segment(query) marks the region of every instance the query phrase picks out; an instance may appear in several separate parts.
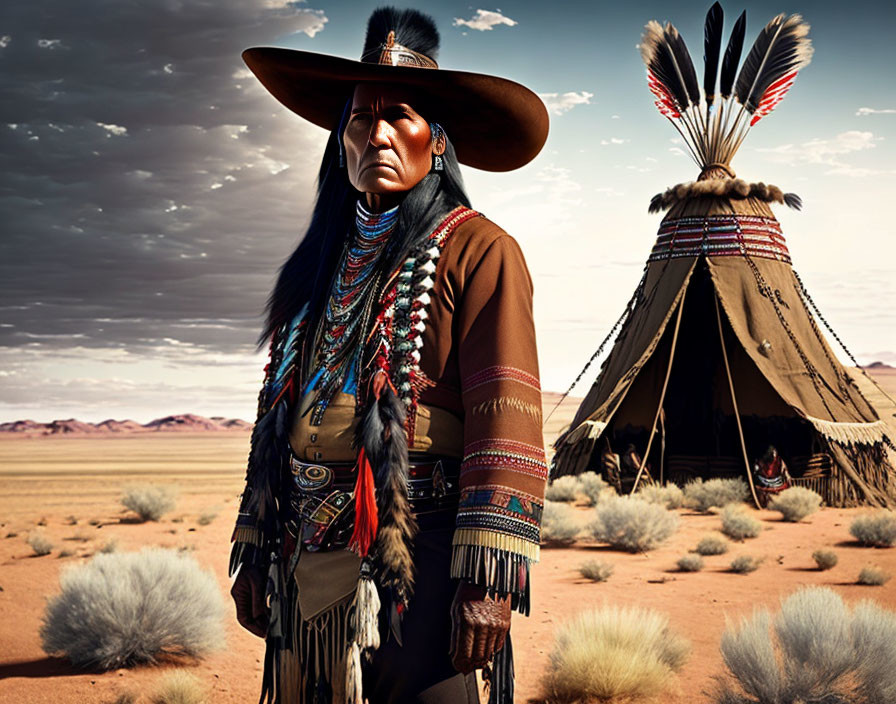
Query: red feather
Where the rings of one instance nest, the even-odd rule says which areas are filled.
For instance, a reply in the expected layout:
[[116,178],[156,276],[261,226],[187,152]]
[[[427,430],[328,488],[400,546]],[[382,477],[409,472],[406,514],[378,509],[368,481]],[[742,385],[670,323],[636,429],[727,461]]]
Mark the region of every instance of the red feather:
[[375,493],[375,487],[372,467],[363,448],[359,451],[357,469],[358,473],[355,486],[355,520],[353,532],[348,547],[360,557],[366,557],[376,535],[378,524],[378,516]]
[[757,123],[761,118],[770,113],[785,96],[793,84],[797,75],[798,71],[793,71],[770,84],[760,100],[756,110],[750,122],[751,127]]

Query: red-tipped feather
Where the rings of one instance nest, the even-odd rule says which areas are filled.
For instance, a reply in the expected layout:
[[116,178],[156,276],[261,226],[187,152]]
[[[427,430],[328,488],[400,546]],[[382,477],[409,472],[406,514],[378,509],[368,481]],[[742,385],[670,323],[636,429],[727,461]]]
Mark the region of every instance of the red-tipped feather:
[[761,118],[770,113],[785,96],[793,84],[799,71],[793,71],[770,85],[760,100],[759,104],[750,122],[751,127],[757,123]]
[[667,117],[674,118],[679,118],[680,114],[677,104],[675,100],[667,89],[657,78],[649,68],[647,72],[648,80],[648,87],[658,100],[655,103],[662,114]]
[[355,520],[353,533],[349,542],[349,548],[360,557],[366,557],[376,535],[378,524],[378,517],[375,493],[375,487],[372,467],[363,448],[359,451],[357,466],[357,477],[355,487]]

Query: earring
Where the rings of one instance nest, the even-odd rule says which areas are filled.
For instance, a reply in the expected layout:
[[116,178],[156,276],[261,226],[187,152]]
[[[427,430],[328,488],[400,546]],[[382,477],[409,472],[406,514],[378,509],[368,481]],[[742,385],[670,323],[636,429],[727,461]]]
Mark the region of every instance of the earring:
[[445,132],[440,123],[429,123],[431,132],[433,160],[432,167],[432,171],[440,172],[444,170],[444,165],[442,157],[446,147],[446,137]]

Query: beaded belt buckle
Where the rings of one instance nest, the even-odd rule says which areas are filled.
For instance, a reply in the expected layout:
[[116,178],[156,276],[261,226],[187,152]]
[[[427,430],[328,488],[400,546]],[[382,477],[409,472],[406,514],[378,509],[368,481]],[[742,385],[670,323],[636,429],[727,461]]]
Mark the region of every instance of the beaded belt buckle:
[[337,549],[347,545],[353,522],[354,510],[354,498],[349,486],[341,488],[334,486],[335,474],[332,468],[321,465],[303,462],[290,453],[289,464],[292,476],[292,482],[289,499],[289,517],[285,522],[287,531],[310,551]]

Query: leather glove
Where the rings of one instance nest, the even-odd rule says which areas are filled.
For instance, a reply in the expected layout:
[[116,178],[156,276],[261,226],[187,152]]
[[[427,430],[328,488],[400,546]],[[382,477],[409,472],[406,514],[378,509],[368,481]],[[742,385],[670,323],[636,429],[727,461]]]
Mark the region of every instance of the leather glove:
[[452,626],[451,649],[452,662],[456,670],[465,674],[485,666],[498,650],[502,648],[511,624],[511,609],[510,596],[488,597],[486,588],[461,580],[451,607]]
[[243,564],[240,568],[231,590],[231,595],[235,603],[237,620],[248,631],[261,638],[266,637],[269,621],[269,612],[265,598],[266,579],[260,570],[252,565]]

